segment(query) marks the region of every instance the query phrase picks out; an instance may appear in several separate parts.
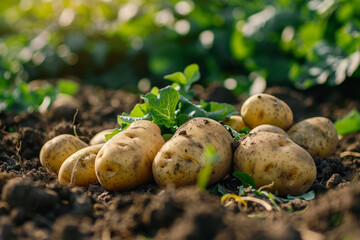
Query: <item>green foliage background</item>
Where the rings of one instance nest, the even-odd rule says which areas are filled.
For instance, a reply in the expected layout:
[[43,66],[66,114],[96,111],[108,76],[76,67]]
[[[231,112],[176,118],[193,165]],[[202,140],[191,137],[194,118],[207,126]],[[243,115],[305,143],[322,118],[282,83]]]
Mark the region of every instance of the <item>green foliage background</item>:
[[276,1],[256,0],[252,1],[236,0],[206,0],[190,1],[160,0],[154,1],[142,0],[0,0],[0,89],[2,98],[19,84],[31,80],[75,76],[89,83],[111,88],[125,88],[136,90],[138,81],[143,78],[149,79],[152,85],[164,86],[167,82],[163,79],[164,75],[177,71],[192,63],[198,63],[202,76],[200,83],[206,85],[214,81],[223,81],[229,78],[234,79],[236,84],[233,90],[237,93],[247,91],[256,78],[266,79],[267,84],[286,84],[304,88],[319,84],[337,85],[350,78],[359,79],[360,45],[360,0],[328,0],[296,1],[284,0]]

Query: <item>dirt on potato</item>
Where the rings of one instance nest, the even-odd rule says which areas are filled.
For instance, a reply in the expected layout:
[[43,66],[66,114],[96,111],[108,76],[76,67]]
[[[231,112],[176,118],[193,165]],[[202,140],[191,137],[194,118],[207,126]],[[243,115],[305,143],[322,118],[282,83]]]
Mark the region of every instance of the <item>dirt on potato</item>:
[[[285,203],[277,201],[277,208],[269,202],[271,210],[266,210],[263,205],[249,201],[246,207],[234,201],[220,202],[220,196],[192,187],[172,188],[160,189],[154,181],[131,191],[121,192],[108,191],[98,184],[83,188],[71,188],[60,185],[55,175],[45,170],[41,165],[39,159],[39,152],[44,143],[55,136],[66,133],[73,134],[73,125],[82,140],[88,143],[92,136],[101,130],[116,127],[116,116],[124,112],[129,112],[140,99],[138,95],[122,91],[106,90],[84,85],[76,96],[81,107],[74,118],[74,109],[68,108],[69,114],[55,112],[51,109],[46,113],[0,113],[0,239],[7,239],[316,239],[360,239],[360,185],[358,178],[360,171],[360,133],[349,134],[341,139],[334,155],[323,159],[315,158],[317,169],[317,179],[311,187],[316,193],[316,198],[310,201],[300,200]],[[293,112],[295,122],[314,116],[323,116],[334,120],[345,115],[354,108],[360,109],[360,99],[351,86],[335,88],[318,87],[304,92],[282,87],[270,87],[266,92],[277,96],[289,105]],[[239,111],[245,96],[235,96],[217,84],[206,89],[197,85],[195,99],[213,100],[232,103]],[[230,193],[238,193],[239,180],[231,176],[226,176],[219,184]]]

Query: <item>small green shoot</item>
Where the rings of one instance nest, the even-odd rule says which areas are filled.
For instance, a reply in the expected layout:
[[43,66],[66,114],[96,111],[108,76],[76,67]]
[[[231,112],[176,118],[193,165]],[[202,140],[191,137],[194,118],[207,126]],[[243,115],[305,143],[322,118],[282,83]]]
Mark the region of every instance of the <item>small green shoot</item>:
[[338,119],[335,123],[335,128],[336,128],[339,135],[343,136],[350,133],[356,132],[360,130],[360,112],[355,109],[354,109],[347,115],[342,118]]
[[198,175],[197,186],[200,190],[205,190],[209,182],[213,167],[212,164],[218,161],[219,157],[218,153],[216,151],[215,147],[211,145],[210,145],[206,147],[205,152],[204,160],[205,164],[205,168],[204,166],[200,171]]
[[166,75],[164,78],[173,82],[175,83],[171,86],[180,92],[179,93],[188,99],[192,99],[194,95],[194,91],[190,89],[191,85],[200,79],[199,65],[195,64],[191,64],[184,69],[184,72],[176,72],[172,74]]

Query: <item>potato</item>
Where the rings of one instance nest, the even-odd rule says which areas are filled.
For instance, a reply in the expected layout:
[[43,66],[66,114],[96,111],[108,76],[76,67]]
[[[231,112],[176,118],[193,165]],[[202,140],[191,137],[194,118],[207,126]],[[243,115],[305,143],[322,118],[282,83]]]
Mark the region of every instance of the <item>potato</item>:
[[251,129],[262,124],[269,124],[274,125],[286,130],[292,125],[293,121],[293,114],[290,108],[286,103],[279,99],[271,95],[262,93],[264,94],[257,94],[250,97],[244,102],[241,108],[241,115],[246,125]]
[[95,159],[97,154],[103,145],[104,144],[97,144],[99,145],[94,145],[83,148],[79,150],[66,159],[61,166],[59,171],[58,178],[60,183],[64,185],[71,185],[71,178],[74,171],[74,178],[73,182],[74,186],[78,186],[85,187],[91,184],[97,183],[97,178],[95,172]]
[[44,144],[40,152],[40,157],[39,155],[41,165],[48,170],[57,174],[63,162],[71,155],[77,151],[87,146],[87,144],[78,138],[72,135],[68,134],[63,134],[55,137]]
[[238,132],[242,130],[243,127],[247,127],[245,123],[244,122],[242,117],[237,115],[234,115],[229,118],[226,118],[223,123],[229,126],[233,129]]
[[289,136],[286,131],[274,125],[267,124],[263,124],[253,128],[250,132],[250,133],[265,132],[275,133],[285,135],[283,136],[289,137]]
[[250,134],[239,140],[239,145],[234,154],[234,171],[246,172],[254,178],[256,188],[273,183],[272,187],[265,189],[284,197],[288,194],[295,195],[299,195],[307,191],[316,179],[316,166],[310,154],[286,136],[280,134],[265,132],[259,132]]
[[318,157],[323,158],[327,157],[331,155],[335,152],[337,146],[338,140],[338,136],[337,131],[332,122],[328,119],[324,117],[314,117],[312,118],[306,119],[293,125],[288,131],[290,138],[296,143],[302,147],[309,152],[312,157]]
[[153,159],[158,151],[165,142],[161,135],[159,127],[151,121],[140,120],[132,123],[128,128],[114,136],[106,142],[100,150],[95,161],[95,171],[98,179],[101,185],[108,190],[115,191],[123,191],[131,189],[146,183],[153,179],[151,167]]
[[89,144],[92,145],[102,144],[105,143],[105,135],[108,134],[112,133],[113,131],[113,129],[106,129],[104,130],[103,130],[94,135],[90,141]]
[[155,180],[160,186],[171,185],[180,186],[192,184],[196,183],[199,171],[206,166],[204,159],[207,146],[213,145],[219,157],[218,161],[212,164],[213,167],[209,182],[211,184],[223,178],[228,172],[231,167],[233,153],[232,148],[233,138],[226,128],[219,123],[211,119],[199,117],[190,120],[179,128],[171,139],[165,143],[156,156],[152,167]]

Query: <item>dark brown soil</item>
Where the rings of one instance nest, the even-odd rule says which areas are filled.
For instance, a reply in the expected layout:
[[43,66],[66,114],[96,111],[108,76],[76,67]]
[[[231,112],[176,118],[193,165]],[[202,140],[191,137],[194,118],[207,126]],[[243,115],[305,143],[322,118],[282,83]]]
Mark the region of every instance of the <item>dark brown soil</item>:
[[[140,100],[139,95],[131,94],[121,91],[105,90],[88,86],[84,86],[76,96],[78,103],[63,109],[50,110],[46,113],[4,113],[0,115],[1,124],[0,131],[0,239],[316,239],[360,239],[360,184],[357,179],[360,173],[360,133],[349,134],[341,139],[336,152],[333,156],[324,159],[314,158],[317,168],[317,178],[311,189],[316,191],[316,198],[310,201],[300,200],[285,203],[276,200],[278,208],[272,205],[272,211],[266,211],[262,205],[249,201],[247,207],[232,201],[220,202],[220,196],[201,191],[194,187],[160,189],[154,182],[127,192],[109,192],[97,183],[86,188],[69,188],[58,183],[56,176],[46,171],[39,162],[39,153],[43,144],[52,137],[64,133],[73,133],[74,123],[79,137],[88,142],[94,134],[104,129],[116,127],[116,115],[129,111]],[[346,114],[354,108],[360,109],[360,101],[358,96],[349,93],[346,88],[329,89],[323,88],[315,88],[306,92],[302,92],[281,87],[272,87],[266,91],[277,96],[289,104],[294,113],[295,121],[315,116],[324,116],[334,120]],[[206,90],[197,85],[196,99],[212,100],[234,104],[238,110],[246,96],[237,97],[215,84]],[[228,176],[218,184],[231,193],[237,193],[240,182],[232,176]],[[81,106],[76,115],[76,106]]]

